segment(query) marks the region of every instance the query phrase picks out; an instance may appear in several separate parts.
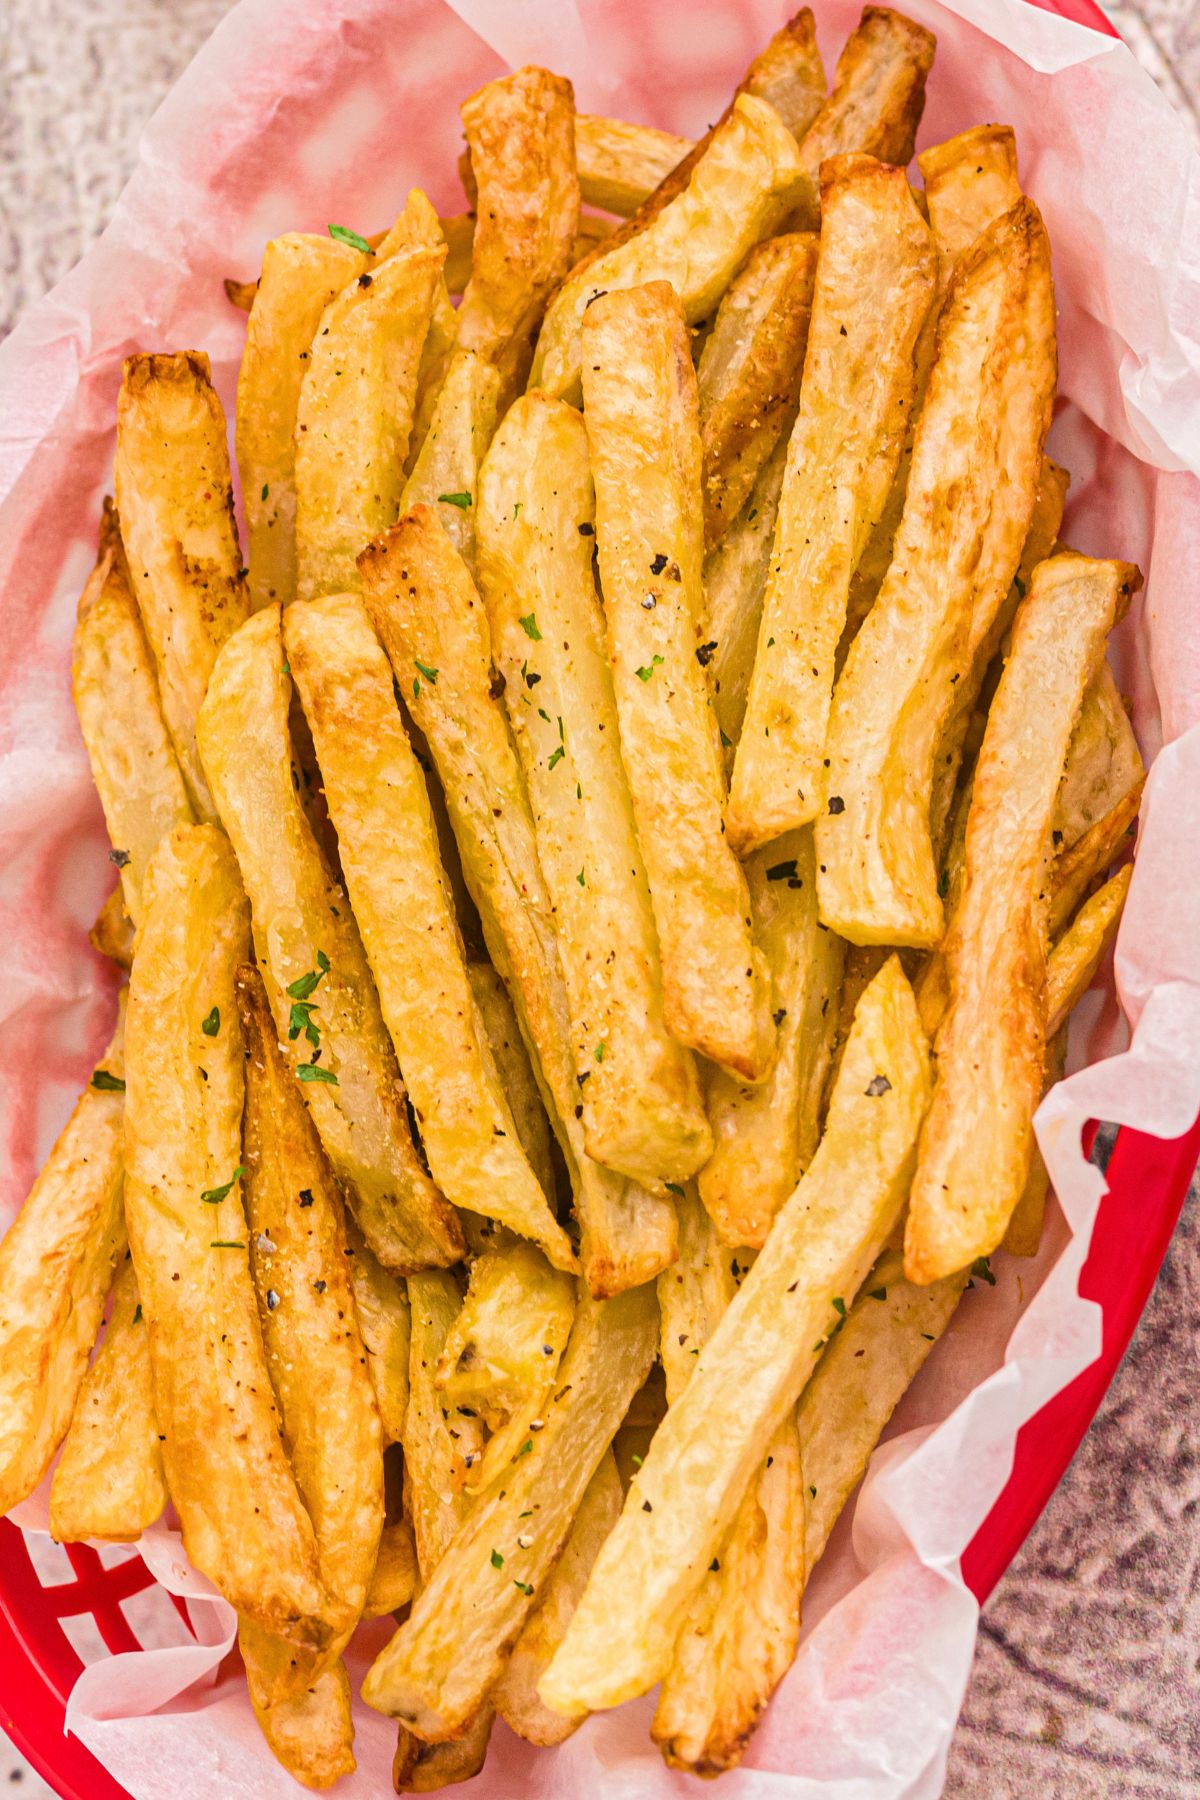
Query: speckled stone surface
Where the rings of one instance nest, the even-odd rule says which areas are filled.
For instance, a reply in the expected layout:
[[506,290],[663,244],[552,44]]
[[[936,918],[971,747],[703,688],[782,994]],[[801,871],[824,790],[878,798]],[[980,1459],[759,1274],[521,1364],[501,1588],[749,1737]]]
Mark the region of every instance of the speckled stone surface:
[[[1200,1237],[1194,1195],[1130,1351],[1068,1475],[984,1613],[975,1665],[944,1792],[957,1800],[1200,1800],[1200,1409],[1195,1400],[1200,1355]],[[226,0],[0,0],[0,336],[26,302],[37,297],[70,267],[103,225],[134,157],[139,130],[171,82],[226,10]],[[1200,103],[1200,0],[1141,0],[1108,8],[1123,35],[1177,105]],[[28,1797],[51,1794],[19,1758],[0,1749],[0,1789]]]

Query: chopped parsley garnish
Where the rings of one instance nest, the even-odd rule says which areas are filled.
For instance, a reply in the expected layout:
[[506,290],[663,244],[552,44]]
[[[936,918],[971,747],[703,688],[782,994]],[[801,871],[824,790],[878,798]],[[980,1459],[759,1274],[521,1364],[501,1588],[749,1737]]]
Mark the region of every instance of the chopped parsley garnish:
[[532,1596],[534,1589],[532,1584],[518,1580],[514,1580],[514,1585],[526,1596]]
[[984,1281],[990,1286],[995,1286],[997,1278],[991,1269],[989,1260],[987,1256],[982,1256],[975,1259],[971,1268],[971,1275]]
[[885,1285],[868,1291],[868,1297],[881,1302],[886,1300],[888,1291]]
[[209,1013],[201,1023],[201,1029],[203,1034],[211,1038],[216,1037],[220,1028],[220,1010],[215,1004]]
[[606,1048],[606,1042],[602,1040],[598,1042],[594,1052],[594,1059],[598,1062],[603,1062]]
[[720,737],[723,748],[733,748],[733,741],[727,735],[723,729],[720,729]]
[[631,1456],[631,1462],[634,1467],[640,1468],[642,1465],[644,1460],[641,1455],[634,1453]]
[[549,759],[547,765],[548,769],[553,769],[565,756],[565,748],[560,744],[553,752]]
[[270,491],[269,484],[264,483],[261,490],[261,497],[262,501],[266,501],[268,499]]
[[319,1048],[320,1040],[319,1031],[311,1016],[314,1011],[318,1009],[315,1002],[295,1001],[291,1003],[288,1035],[289,1041],[295,1041],[302,1032],[311,1046]]
[[462,491],[453,493],[443,493],[438,495],[439,502],[452,505],[464,511],[472,507],[472,496],[470,492]]
[[655,668],[662,664],[663,658],[660,654],[655,654],[650,664],[637,668],[635,672],[639,680],[644,683],[650,680]]
[[143,1321],[143,1310],[142,1303],[139,1301],[135,1309],[132,1320],[132,1324],[137,1324]]
[[938,895],[940,899],[945,900],[949,894],[950,879],[948,870],[943,870],[939,876],[937,887]]
[[505,1561],[504,1557],[497,1549],[492,1548],[490,1558],[491,1566],[496,1569],[502,1569]]
[[328,232],[331,238],[345,243],[365,255],[374,255],[375,252],[364,237],[351,229],[338,224],[330,223],[328,227]]
[[840,1318],[845,1318],[847,1309],[844,1298],[840,1296],[834,1296],[831,1302],[832,1306]]
[[238,1165],[227,1182],[217,1187],[202,1191],[200,1197],[203,1202],[209,1204],[218,1204],[226,1198],[239,1178],[246,1173],[245,1165]]
[[414,658],[414,665],[421,675],[422,675],[432,684],[436,684],[438,673],[437,669],[426,665]]
[[330,1069],[322,1068],[310,1063],[300,1065],[297,1070],[299,1080],[306,1083],[318,1082],[330,1085],[339,1085],[336,1073]]
[[587,887],[585,870],[581,868],[576,877],[577,883],[582,887]]
[[667,1190],[683,1198],[685,1191],[681,1184],[673,1182],[664,1183]]
[[214,1248],[231,1248],[244,1249],[245,1245],[243,1241],[237,1240],[212,1240],[209,1247]]
[[517,1452],[516,1457],[518,1458],[532,1451],[533,1446],[532,1439],[527,1439]]
[[533,641],[542,641],[542,635],[538,627],[535,613],[532,612],[528,615],[520,616],[519,622],[527,637]]
[[126,1092],[126,1081],[102,1068],[97,1068],[92,1074],[89,1085],[97,1091],[110,1092]]
[[316,969],[309,971],[287,986],[286,993],[291,1000],[306,1001],[330,968],[329,960],[323,951],[318,950],[316,954]]

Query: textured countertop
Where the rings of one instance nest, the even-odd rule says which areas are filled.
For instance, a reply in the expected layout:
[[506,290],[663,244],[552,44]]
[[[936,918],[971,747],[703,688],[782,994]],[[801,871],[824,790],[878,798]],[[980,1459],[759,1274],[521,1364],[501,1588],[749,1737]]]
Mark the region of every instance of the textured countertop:
[[[1194,1399],[1200,1362],[1200,1238],[1193,1197],[1135,1339],[1100,1413],[1050,1505],[983,1614],[975,1666],[944,1791],[960,1800],[1200,1800],[1200,1413]],[[164,92],[227,9],[227,0],[0,0],[0,337],[21,308],[65,273],[101,229],[134,158],[138,133]],[[1140,0],[1107,9],[1136,53],[1178,106],[1200,106],[1200,0]],[[21,1795],[50,1795],[19,1758],[0,1749],[0,1787]]]

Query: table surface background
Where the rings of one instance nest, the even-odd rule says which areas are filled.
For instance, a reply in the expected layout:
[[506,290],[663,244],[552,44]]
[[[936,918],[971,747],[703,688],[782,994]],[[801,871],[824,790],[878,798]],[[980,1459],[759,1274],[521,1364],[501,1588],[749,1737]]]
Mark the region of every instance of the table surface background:
[[[1181,1225],[1143,1320],[1103,1407],[1049,1507],[983,1614],[975,1665],[944,1791],[957,1800],[1200,1800],[1200,1417],[1194,1404],[1195,1372],[1200,1363],[1200,1234],[1193,1204]],[[0,0],[0,338],[20,311],[68,270],[101,230],[134,159],[139,131],[165,91],[228,8],[229,0]],[[1196,120],[1200,97],[1200,0],[1141,0],[1107,8],[1117,27],[1170,97]],[[29,1797],[51,1794],[0,1736],[0,1787]]]

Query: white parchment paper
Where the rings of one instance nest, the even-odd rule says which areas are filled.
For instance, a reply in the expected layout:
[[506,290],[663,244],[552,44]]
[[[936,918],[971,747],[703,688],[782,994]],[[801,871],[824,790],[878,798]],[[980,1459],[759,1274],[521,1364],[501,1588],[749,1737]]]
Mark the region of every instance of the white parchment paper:
[[[1147,590],[1120,634],[1119,669],[1152,770],[1114,977],[1133,1038],[1118,1018],[1111,972],[1073,1035],[1074,1075],[1046,1099],[1038,1124],[1061,1204],[1036,1265],[998,1260],[999,1287],[971,1293],[903,1407],[809,1589],[802,1650],[739,1770],[721,1783],[726,1800],[917,1800],[937,1795],[971,1660],[977,1611],[957,1562],[1006,1481],[1018,1427],[1096,1355],[1098,1311],[1075,1292],[1103,1183],[1078,1150],[1083,1122],[1098,1116],[1177,1136],[1200,1110],[1200,185],[1187,133],[1123,45],[1013,0],[912,0],[905,8],[939,34],[921,144],[989,119],[1017,127],[1024,186],[1043,209],[1056,254],[1062,397],[1050,448],[1074,473],[1065,535],[1080,549],[1138,560]],[[370,231],[392,218],[415,181],[446,211],[462,208],[455,172],[459,100],[504,68],[538,60],[572,77],[579,104],[695,134],[717,115],[740,71],[786,14],[777,0],[405,0],[241,0],[147,128],[138,167],[103,238],[57,290],[28,314],[0,351],[0,923],[6,963],[0,994],[0,1223],[12,1215],[105,1038],[114,979],[87,947],[85,931],[110,880],[103,829],[69,698],[69,648],[75,601],[93,555],[98,501],[109,485],[120,359],[134,349],[204,347],[230,411],[244,324],[223,298],[221,277],[254,273],[266,236],[340,221]],[[102,1660],[85,1671],[71,1700],[70,1724],[137,1800],[273,1800],[297,1792],[261,1743],[236,1670],[221,1665],[233,1637],[229,1610],[186,1565],[174,1534],[158,1526],[142,1549],[161,1581],[188,1598],[198,1644]],[[558,1752],[534,1752],[498,1726],[479,1795],[640,1800],[702,1791],[697,1781],[666,1769],[648,1741],[649,1700],[592,1720]],[[387,1791],[393,1727],[358,1706],[359,1772],[338,1789],[350,1800]],[[849,0],[815,0],[828,69],[858,16]],[[358,1674],[387,1626],[376,1625],[353,1654]],[[45,1526],[44,1495],[23,1511],[27,1527]]]

